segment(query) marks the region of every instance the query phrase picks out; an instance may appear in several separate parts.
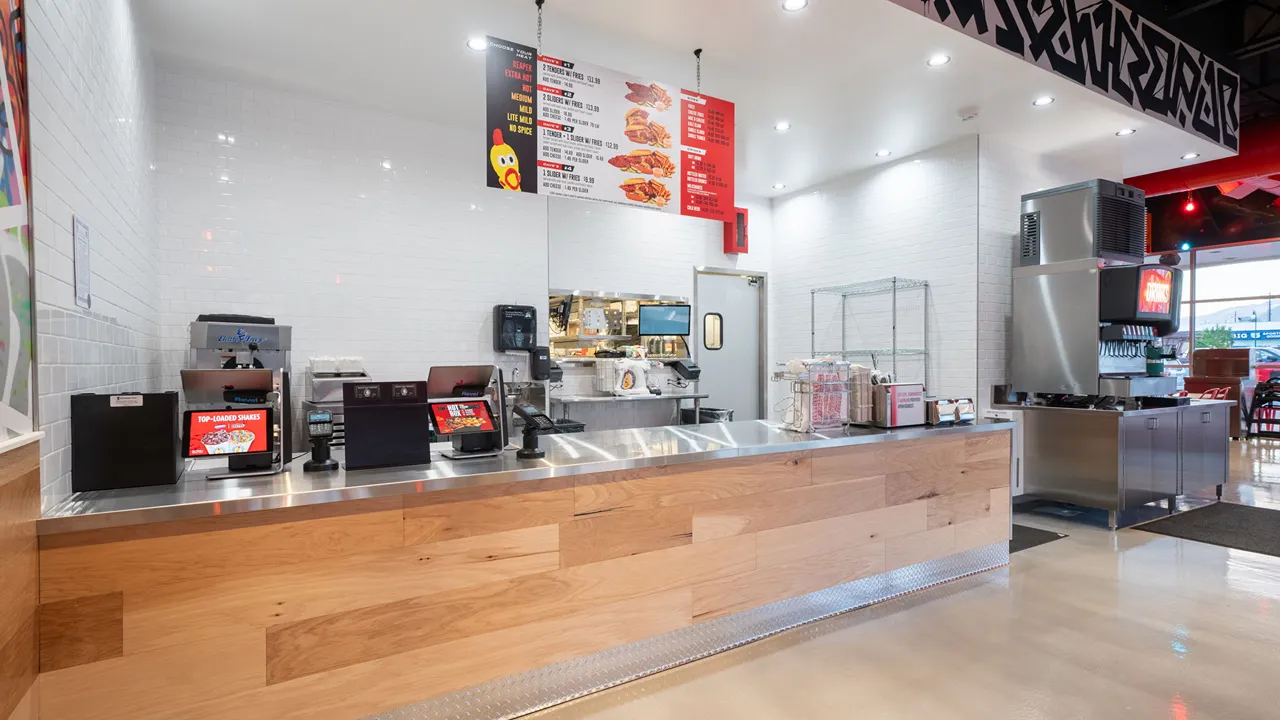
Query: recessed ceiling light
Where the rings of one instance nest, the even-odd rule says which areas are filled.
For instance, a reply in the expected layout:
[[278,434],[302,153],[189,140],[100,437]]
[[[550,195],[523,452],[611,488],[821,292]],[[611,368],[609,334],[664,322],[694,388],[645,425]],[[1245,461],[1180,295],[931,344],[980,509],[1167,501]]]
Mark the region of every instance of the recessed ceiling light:
[[392,170],[392,164],[390,160],[383,160],[380,164],[383,169],[388,170]]
[[786,184],[782,183],[775,183],[772,187],[776,190],[781,190],[787,188]]
[[803,10],[808,6],[809,2],[808,0],[783,0],[782,7],[785,11],[792,12]]
[[1040,107],[1046,106],[1051,104],[1055,102],[1055,98],[1051,96],[1040,96],[1033,100],[1033,106]]
[[912,160],[913,165],[914,164],[918,164],[922,163],[922,160],[920,159],[916,159]]
[[485,51],[488,47],[488,42],[486,38],[482,37],[475,37],[467,40],[467,47],[475,51]]
[[1181,157],[1182,160],[1192,160],[1197,158],[1201,155],[1195,152],[1191,152],[1183,155]]
[[1116,136],[1126,136],[1131,135],[1137,132],[1137,130],[1132,128],[1123,128],[1115,133]]
[[876,152],[874,156],[883,158],[892,155],[891,151],[887,149],[883,149]]
[[785,120],[777,122],[774,126],[775,131],[781,132],[785,132],[790,130],[792,126],[790,122]]
[[927,61],[927,65],[930,67],[939,67],[949,63],[951,61],[951,57],[942,53],[934,53]]

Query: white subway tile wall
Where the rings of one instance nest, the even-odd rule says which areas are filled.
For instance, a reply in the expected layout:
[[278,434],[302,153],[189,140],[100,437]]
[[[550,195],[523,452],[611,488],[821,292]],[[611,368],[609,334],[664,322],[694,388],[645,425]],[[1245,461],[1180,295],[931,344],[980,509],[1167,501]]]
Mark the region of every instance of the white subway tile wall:
[[[723,223],[614,205],[553,198],[549,204],[548,235],[550,253],[555,260],[550,267],[550,286],[559,289],[598,290],[691,297],[694,293],[694,268],[701,265],[767,272],[772,261],[770,209],[767,203],[739,198],[738,205],[749,210],[751,250],[746,256],[725,255],[723,251]],[[582,285],[588,278],[593,285]]]
[[421,378],[432,365],[503,360],[492,348],[492,309],[495,304],[547,305],[546,202],[540,197],[487,189],[477,162],[475,133],[259,86],[165,70],[157,82],[157,160],[162,342],[165,383],[174,387],[186,359],[189,323],[202,313],[225,312],[266,315],[293,327],[293,364],[300,371],[310,355],[359,355],[377,379]]
[[[159,317],[158,266],[154,240],[154,204],[149,167],[151,154],[150,59],[136,32],[130,0],[63,1],[32,0],[26,4],[33,182],[39,419],[46,436],[42,442],[42,484],[46,506],[70,493],[70,446],[69,395],[78,392],[150,391],[157,388],[159,373],[157,324]],[[91,250],[91,311],[75,306],[72,237],[72,216],[82,217],[93,231]]]
[[[929,325],[931,393],[941,396],[971,395],[976,391],[977,323],[977,137],[969,137],[890,164],[838,179],[775,201],[773,269],[774,288],[773,359],[780,361],[810,356],[811,326],[817,334],[818,351],[840,348],[841,313],[839,299],[821,301],[817,321],[810,323],[811,289],[895,277],[930,281]],[[858,318],[845,328],[850,348],[860,340],[882,343],[891,336],[886,301],[850,298],[849,311]],[[904,294],[900,306],[900,347],[922,342],[918,329],[924,318],[918,294]],[[899,359],[899,379],[918,379],[924,375],[919,362]],[[776,404],[783,389],[775,383],[771,396]],[[868,358],[851,358],[855,362],[871,364]],[[889,360],[882,359],[878,366],[888,370]]]

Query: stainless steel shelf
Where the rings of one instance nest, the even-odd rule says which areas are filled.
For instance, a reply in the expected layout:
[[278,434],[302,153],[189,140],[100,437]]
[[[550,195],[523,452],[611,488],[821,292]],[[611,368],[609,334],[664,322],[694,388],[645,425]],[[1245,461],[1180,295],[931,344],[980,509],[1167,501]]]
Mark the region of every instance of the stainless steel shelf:
[[[923,359],[922,377],[925,387],[929,388],[929,321],[930,285],[928,281],[903,278],[894,276],[871,281],[811,289],[810,311],[811,357],[869,358],[876,369],[889,370],[896,381],[904,380],[899,375],[898,358],[918,357]],[[839,298],[839,336],[841,351],[817,352],[817,325],[819,296]],[[919,330],[923,347],[900,348],[900,296],[902,292],[919,290],[920,296],[920,307],[911,309],[909,316],[919,312],[920,323]],[[891,318],[888,337],[882,332],[870,337],[850,337],[848,332],[850,316],[867,310],[878,302],[888,302],[888,308],[878,308],[879,312],[888,312]],[[848,349],[850,344],[866,344],[885,342],[891,346],[883,349],[867,348]],[[881,360],[887,358],[888,368],[881,367]],[[861,297],[850,307],[850,297]],[[884,296],[883,301],[871,296]],[[824,305],[833,301],[823,301]]]

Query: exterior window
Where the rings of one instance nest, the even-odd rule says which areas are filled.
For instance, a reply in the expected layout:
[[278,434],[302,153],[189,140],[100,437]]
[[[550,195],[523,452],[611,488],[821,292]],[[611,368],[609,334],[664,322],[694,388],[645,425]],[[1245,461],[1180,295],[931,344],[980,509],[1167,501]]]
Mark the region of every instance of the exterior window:
[[703,334],[703,338],[704,348],[711,351],[720,350],[723,346],[723,320],[721,314],[717,313],[708,313],[704,315]]

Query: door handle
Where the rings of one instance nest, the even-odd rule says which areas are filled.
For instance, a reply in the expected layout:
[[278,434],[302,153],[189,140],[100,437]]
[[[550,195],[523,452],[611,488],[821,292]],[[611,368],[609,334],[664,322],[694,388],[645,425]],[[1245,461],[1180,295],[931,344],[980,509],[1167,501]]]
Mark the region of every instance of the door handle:
[[1159,418],[1152,417],[1147,419],[1147,429],[1152,430],[1158,429],[1159,425]]
[[1206,424],[1211,422],[1211,413],[1206,411],[1201,413],[1201,422]]

